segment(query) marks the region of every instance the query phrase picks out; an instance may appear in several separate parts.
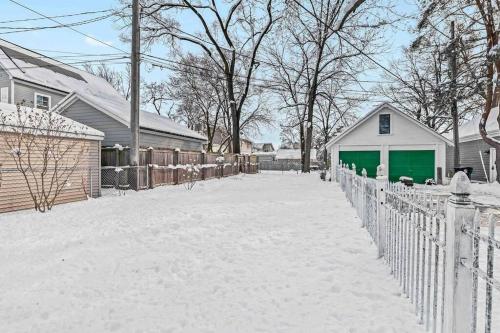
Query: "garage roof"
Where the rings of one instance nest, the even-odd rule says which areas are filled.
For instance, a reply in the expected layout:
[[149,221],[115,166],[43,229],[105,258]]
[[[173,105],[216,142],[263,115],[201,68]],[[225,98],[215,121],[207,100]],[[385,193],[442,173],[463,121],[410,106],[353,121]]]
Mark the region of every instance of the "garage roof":
[[404,118],[413,123],[414,125],[419,127],[436,137],[447,144],[453,147],[453,142],[423,124],[400,110],[389,103],[386,102],[379,105],[369,112],[355,123],[348,128],[339,135],[335,137],[326,144],[326,148],[328,149],[341,139],[346,136],[379,112],[380,111],[386,107],[392,111],[396,112]]

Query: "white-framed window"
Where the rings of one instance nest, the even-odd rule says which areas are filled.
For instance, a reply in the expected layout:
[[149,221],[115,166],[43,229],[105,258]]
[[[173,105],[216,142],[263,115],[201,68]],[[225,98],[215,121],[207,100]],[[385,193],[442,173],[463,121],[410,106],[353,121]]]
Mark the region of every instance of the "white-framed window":
[[46,110],[50,110],[51,108],[51,96],[38,93],[35,93],[35,98],[34,96],[35,102],[35,108]]
[[391,115],[389,114],[380,114],[379,117],[379,134],[382,135],[387,135],[391,134]]

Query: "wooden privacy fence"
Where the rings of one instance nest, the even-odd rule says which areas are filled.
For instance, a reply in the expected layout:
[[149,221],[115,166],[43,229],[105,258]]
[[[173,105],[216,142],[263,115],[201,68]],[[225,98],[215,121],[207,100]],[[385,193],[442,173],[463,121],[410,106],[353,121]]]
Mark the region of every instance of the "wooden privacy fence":
[[493,212],[472,202],[469,197],[470,193],[470,182],[465,173],[460,172],[455,175],[450,186],[451,194],[433,193],[417,188],[407,187],[400,183],[392,183],[387,180],[383,166],[379,166],[377,179],[367,178],[365,169],[360,177],[357,173],[354,163],[351,169],[346,165],[337,166],[334,175],[342,190],[362,221],[362,226],[366,227],[378,248],[379,256],[383,258],[393,276],[400,284],[403,294],[413,305],[418,322],[423,325],[427,331],[448,333],[483,332],[500,332],[500,311],[493,309],[494,300],[500,301],[500,281],[495,278],[495,273],[500,273],[500,269],[494,265],[495,249],[500,249],[500,242],[495,237],[495,228],[499,218],[498,211]]
[[[158,186],[182,184],[188,182],[205,180],[230,176],[241,173],[258,173],[258,164],[255,156],[230,154],[226,154],[222,155],[213,153],[197,152],[186,152],[178,150],[149,148],[147,149],[140,149],[140,171],[139,175],[140,185],[147,184],[146,188],[153,188]],[[128,148],[116,147],[111,148],[102,148],[102,154],[101,165],[106,174],[111,174],[111,170],[128,169],[129,155],[130,153]],[[103,184],[113,183],[115,175],[109,176],[103,180]],[[124,172],[120,179],[128,178]],[[147,181],[142,180],[144,175],[146,175]],[[142,171],[142,167],[147,168],[146,172]],[[145,186],[137,186],[142,190]]]

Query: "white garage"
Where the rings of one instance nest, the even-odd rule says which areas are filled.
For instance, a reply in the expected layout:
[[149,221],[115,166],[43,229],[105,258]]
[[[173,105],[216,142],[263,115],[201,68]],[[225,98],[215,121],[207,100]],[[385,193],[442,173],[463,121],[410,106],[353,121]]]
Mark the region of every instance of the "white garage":
[[364,167],[370,177],[376,177],[376,167],[381,164],[385,165],[390,181],[398,181],[401,176],[412,177],[416,183],[421,183],[430,178],[441,181],[445,175],[446,167],[446,152],[447,146],[454,146],[451,141],[414,119],[388,103],[383,103],[368,113],[353,125],[327,143],[326,147],[331,155],[331,172],[335,175],[334,168],[341,163],[356,164],[358,174]]

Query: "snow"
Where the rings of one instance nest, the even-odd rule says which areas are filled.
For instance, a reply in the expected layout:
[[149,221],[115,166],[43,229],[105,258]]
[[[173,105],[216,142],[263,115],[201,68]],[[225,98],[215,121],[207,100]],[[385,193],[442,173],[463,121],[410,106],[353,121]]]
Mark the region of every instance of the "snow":
[[53,132],[57,132],[61,136],[88,138],[92,138],[100,140],[104,137],[104,133],[53,112],[49,114],[47,111],[24,106],[20,106],[19,111],[15,104],[0,103],[0,130],[8,132],[16,132],[20,131],[19,127],[23,127],[24,132],[44,134],[46,130]]
[[[471,200],[479,204],[484,205],[497,206],[497,209],[500,208],[500,184],[497,182],[493,183],[471,183],[469,188],[470,192],[470,196]],[[428,186],[419,185],[417,186],[431,192],[449,193],[451,196],[452,188],[451,184],[446,186],[440,185],[434,186]]]
[[[0,40],[0,46],[15,50],[20,56],[7,57],[0,48],[0,67],[6,68],[13,77],[67,92],[70,94],[57,105],[61,106],[66,101],[75,96],[87,103],[108,114],[125,124],[130,124],[130,103],[111,86],[108,82],[103,79],[76,68],[37,54],[16,45]],[[206,141],[206,137],[179,124],[165,117],[150,112],[140,111],[140,127],[185,136]],[[42,67],[30,63],[26,61],[30,57],[34,57],[36,61],[45,63]],[[53,106],[55,110],[59,111],[57,106]]]
[[2,263],[0,278],[0,332],[102,332],[106,331],[139,332],[423,332],[422,327],[417,326],[412,306],[399,292],[399,286],[382,260],[377,259],[377,251],[337,184],[320,181],[318,174],[300,175],[279,172],[254,175],[242,175],[225,179],[200,182],[190,192],[182,187],[162,187],[147,191],[58,206],[51,213],[20,212],[0,215],[0,259]]
[[[459,127],[459,133],[460,139],[465,139],[479,137],[480,133],[479,132],[479,125],[481,118],[481,114],[476,116],[476,117],[464,124]],[[499,114],[498,108],[493,108],[491,111],[486,124],[486,130],[490,136],[495,136],[499,135],[499,127],[497,122],[498,112]],[[451,140],[453,137],[453,132],[450,132],[444,135]]]

